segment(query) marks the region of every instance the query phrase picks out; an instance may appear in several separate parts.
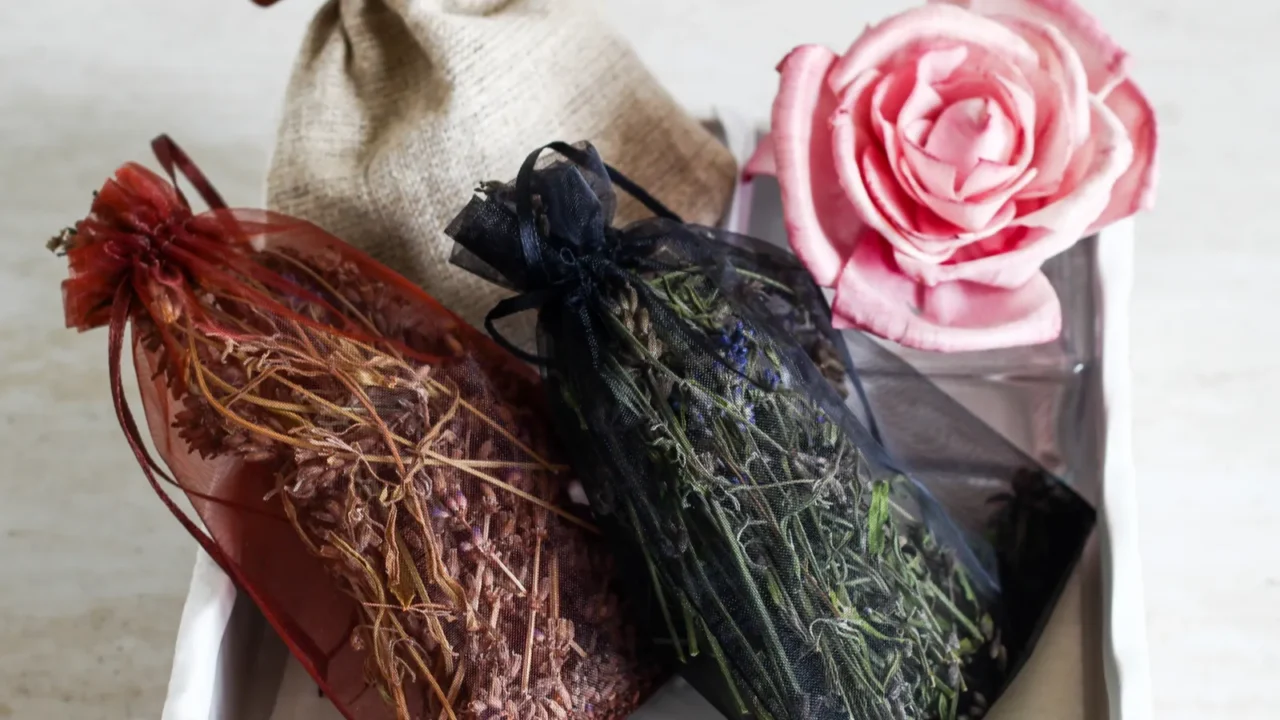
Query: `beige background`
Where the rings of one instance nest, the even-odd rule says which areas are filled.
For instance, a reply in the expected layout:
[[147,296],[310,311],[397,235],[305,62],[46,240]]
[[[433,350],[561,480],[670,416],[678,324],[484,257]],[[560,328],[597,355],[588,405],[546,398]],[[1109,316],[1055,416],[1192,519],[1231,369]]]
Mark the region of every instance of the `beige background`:
[[[62,329],[58,283],[66,269],[43,249],[45,238],[85,213],[92,190],[124,159],[146,159],[149,137],[167,130],[189,148],[233,204],[257,204],[282,90],[297,41],[318,0],[287,0],[265,12],[242,0],[13,0],[0,4],[0,720],[157,718],[194,547],[148,491],[114,423],[107,392],[104,331],[81,336]],[[1280,6],[1258,0],[1216,4],[1187,0],[1084,0],[1137,57],[1139,78],[1156,105],[1163,128],[1161,205],[1140,223],[1133,327],[1135,430],[1156,719],[1275,718],[1280,711],[1280,554],[1279,443],[1273,437],[1280,400],[1280,341],[1271,312],[1280,305],[1280,285],[1272,278],[1280,256],[1271,231],[1280,149],[1274,126],[1278,103]],[[776,84],[772,68],[790,46],[806,41],[842,47],[865,25],[912,0],[604,0],[605,11],[628,33],[656,73],[694,111],[718,106],[764,117]]]

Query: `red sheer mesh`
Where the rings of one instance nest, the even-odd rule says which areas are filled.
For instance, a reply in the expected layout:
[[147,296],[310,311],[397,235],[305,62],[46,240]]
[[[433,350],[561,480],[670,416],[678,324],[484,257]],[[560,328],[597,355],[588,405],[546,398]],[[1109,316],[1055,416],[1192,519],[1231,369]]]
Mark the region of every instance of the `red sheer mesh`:
[[[312,225],[268,212],[221,209],[218,196],[174,145],[161,141],[156,147],[163,166],[182,168],[215,209],[195,216],[174,186],[139,165],[125,165],[97,196],[90,216],[60,239],[72,270],[63,290],[68,325],[82,330],[109,324],[113,398],[126,436],[160,496],[204,547],[254,600],[306,668],[347,718],[620,718],[631,714],[662,672],[642,656],[611,583],[614,568],[590,524],[568,511],[568,477],[557,461],[534,373],[392,271]],[[131,324],[135,366],[152,440],[168,474],[149,457],[119,386],[125,324]],[[170,500],[160,484],[168,480],[187,493],[208,536]]]

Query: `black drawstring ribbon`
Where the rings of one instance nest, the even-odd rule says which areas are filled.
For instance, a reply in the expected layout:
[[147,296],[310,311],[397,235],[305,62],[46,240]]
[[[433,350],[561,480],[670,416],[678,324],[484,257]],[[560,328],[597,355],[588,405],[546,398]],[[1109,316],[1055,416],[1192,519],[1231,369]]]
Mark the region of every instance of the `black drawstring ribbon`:
[[[522,312],[537,309],[557,297],[578,310],[585,328],[591,328],[586,300],[596,291],[600,279],[628,279],[633,273],[622,265],[628,256],[632,259],[639,257],[633,252],[628,253],[626,231],[611,226],[611,219],[602,210],[599,200],[585,182],[556,188],[554,194],[555,202],[544,207],[549,231],[563,244],[557,252],[539,232],[535,203],[537,198],[551,196],[550,188],[539,185],[535,168],[543,152],[553,150],[598,177],[604,177],[636,199],[657,217],[683,224],[681,218],[621,172],[603,162],[598,156],[562,142],[552,142],[532,152],[521,166],[515,185],[515,202],[522,251],[531,288],[522,294],[497,303],[485,317],[484,328],[498,344],[526,362],[546,366],[551,359],[529,353],[514,344],[496,329],[496,321]],[[588,339],[594,357],[597,348],[594,337]]]

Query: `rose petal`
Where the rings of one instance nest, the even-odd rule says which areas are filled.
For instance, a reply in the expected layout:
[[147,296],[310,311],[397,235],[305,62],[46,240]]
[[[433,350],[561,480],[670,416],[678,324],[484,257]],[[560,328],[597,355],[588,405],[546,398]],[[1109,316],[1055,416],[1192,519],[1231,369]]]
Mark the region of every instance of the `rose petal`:
[[1035,156],[1031,165],[1039,170],[1038,178],[1022,194],[1025,198],[1054,194],[1060,186],[1063,172],[1074,153],[1087,139],[1089,131],[1089,93],[1085,72],[1079,57],[1061,32],[1047,25],[1026,21],[1007,19],[1011,26],[1016,28],[1038,49],[1041,59],[1041,67],[1027,72],[1027,78],[1035,94],[1038,111]]
[[[938,269],[986,257],[989,253],[974,249],[1004,244],[996,239],[1004,236],[1006,228],[1018,214],[1017,202],[1009,202],[999,208],[998,215],[992,219],[991,228],[978,232],[967,232],[941,218],[927,206],[918,206],[915,221],[920,233],[928,236],[928,240],[916,240],[914,244],[932,252],[934,261],[923,260],[918,257],[898,252],[898,264],[903,273],[914,280],[927,285],[935,285],[941,282],[945,271]],[[1021,232],[1026,228],[1016,228]]]
[[914,207],[913,223],[918,237],[913,238],[912,245],[938,262],[946,261],[956,249],[975,240],[974,235],[940,217],[925,205],[919,204]]
[[1107,34],[1099,22],[1074,0],[929,0],[936,7],[959,6],[988,17],[1006,16],[1040,23],[1058,28],[1078,53],[1087,76],[1089,90],[1096,94],[1105,94],[1127,75],[1127,53]]
[[[976,197],[985,194],[989,197],[1008,188],[1030,165],[1034,149],[1028,138],[1034,139],[1026,128],[1021,128],[1016,157],[1004,163],[994,163],[981,159],[970,171],[957,176],[959,186],[951,198],[939,192],[935,194],[946,199],[987,199]],[[993,71],[970,75],[946,84],[942,88],[945,99],[983,97],[997,102],[1005,119],[1021,119],[1035,114],[1034,101],[1029,93],[1009,90],[1017,83],[997,81],[997,75]],[[919,139],[921,135],[914,126],[905,134],[921,148],[925,145]],[[1001,64],[1001,69],[1021,77],[1020,71],[1008,64]]]
[[[997,186],[991,189],[965,198],[963,202],[976,203],[988,202],[999,198],[1012,199],[1021,203],[1025,187],[1033,182],[1037,176],[1038,171],[1034,168],[1029,168],[1009,182]],[[1020,207],[1019,214],[1023,214]]]
[[969,199],[982,194],[994,191],[1001,186],[1011,182],[1019,175],[1020,170],[1015,166],[984,161],[979,162],[964,181],[956,194],[956,199]]
[[1116,183],[1112,190],[1110,203],[1099,218],[1093,223],[1086,234],[1090,234],[1107,225],[1154,206],[1158,174],[1156,151],[1158,142],[1157,125],[1153,110],[1145,97],[1133,82],[1126,80],[1107,96],[1106,104],[1115,114],[1126,129],[1133,146],[1133,159],[1127,171]]
[[[942,108],[941,99],[931,86],[950,76],[964,61],[968,54],[967,48],[958,46],[953,48],[926,52],[912,64],[904,64],[876,83],[870,102],[870,122],[878,139],[883,143],[886,157],[898,183],[910,192],[909,184],[903,175],[897,136],[901,128],[912,127],[919,129],[931,122],[926,118]],[[858,102],[856,88],[861,85],[856,81],[843,95],[849,98],[851,107]]]
[[[884,235],[892,242],[896,236],[904,241],[904,247],[916,252],[923,252],[902,235],[909,233],[914,234],[915,227],[912,218],[917,203],[907,193],[893,172],[883,150],[872,147],[864,151],[859,164],[860,172],[857,178],[843,168],[838,169],[842,184],[859,180],[879,213],[888,220],[898,232]],[[874,226],[868,218],[868,224]]]
[[904,137],[902,145],[903,157],[902,161],[908,170],[903,174],[910,176],[912,180],[917,181],[925,193],[949,201],[958,200],[955,190],[957,182],[957,171],[954,165],[948,163],[934,156],[909,137]]
[[885,115],[895,115],[910,93],[914,80],[904,68],[887,74],[875,83],[871,101],[871,124],[878,140],[883,141],[886,134],[886,128],[893,127]]
[[1035,170],[1029,170],[1013,182],[985,196],[961,200],[953,200],[927,192],[922,183],[917,185],[915,179],[926,173],[936,172],[940,161],[912,143],[903,143],[904,160],[908,165],[908,170],[904,172],[909,188],[919,195],[922,203],[944,220],[954,225],[963,234],[954,238],[953,247],[966,244],[976,237],[987,235],[997,231],[1014,218],[1015,208],[1010,199],[1035,178]]
[[776,158],[771,134],[766,134],[761,140],[750,158],[743,168],[743,180],[749,180],[757,176],[777,176]]
[[[837,59],[830,50],[816,46],[804,46],[793,51],[780,65],[781,85],[774,104],[771,133],[787,231],[792,248],[819,285],[832,285],[852,248],[852,241],[860,226],[855,212],[836,181],[836,172],[829,123],[836,106],[836,98],[828,89],[824,78]],[[853,165],[851,149],[848,164]]]
[[985,236],[998,231],[1008,224],[1014,218],[1016,211],[1015,204],[1010,200],[997,198],[983,202],[951,201],[926,194],[922,203],[940,218],[946,221],[959,230],[962,235],[956,237],[955,246],[966,244],[969,238]]
[[950,103],[974,97],[991,98],[999,103],[1005,115],[1018,130],[1019,134],[1015,156],[1011,158],[1008,164],[1017,168],[1019,173],[1029,167],[1034,156],[1035,146],[1036,106],[1034,94],[1028,87],[1024,87],[1026,80],[1021,71],[1011,65],[1004,65],[1002,73],[963,74],[946,83],[940,84],[937,88],[944,101]]
[[[886,157],[890,159],[888,165],[895,174],[896,182],[905,189],[905,179],[902,175],[897,160],[900,155],[896,130],[885,114],[892,115],[900,110],[902,104],[912,102],[903,95],[916,97],[921,87],[910,68],[903,68],[876,82],[869,105],[870,115],[869,121],[876,137],[881,143]],[[852,112],[856,112],[859,103],[858,90],[862,85],[861,81],[856,81],[842,96],[842,108],[847,103]],[[937,95],[925,86],[924,91],[937,103]],[[928,101],[917,98],[916,103]],[[915,123],[928,122],[921,119]],[[918,202],[920,198],[912,198]]]
[[1014,112],[1010,117],[1016,126],[1022,133],[1019,156],[1010,162],[1015,165],[1023,168],[1028,167],[1034,155],[1036,119],[1037,108],[1033,91],[1004,76],[997,76],[997,80],[1013,102]]
[[[1053,195],[1062,185],[1064,171],[1081,146],[1088,140],[1089,126],[1087,122],[1079,129],[1075,128],[1069,112],[1064,107],[1066,100],[1061,88],[1045,75],[1037,73],[1030,80],[1037,98],[1037,107],[1040,111],[1029,167],[1033,167],[1038,170],[1038,180],[1023,192],[1023,197],[1043,197]],[[1082,102],[1087,113],[1089,104],[1087,95]]]
[[[894,174],[882,146],[866,136],[861,137],[854,117],[864,109],[870,113],[866,89],[880,77],[869,73],[856,79],[843,93],[831,125],[832,157],[839,186],[861,220],[905,252],[920,253],[908,239],[911,228],[908,208],[915,204],[905,193]],[[821,277],[830,278],[827,287],[835,278],[825,274]]]
[[926,52],[918,58],[914,68],[914,85],[897,113],[885,114],[886,119],[899,126],[932,116],[943,104],[933,86],[946,80],[961,66],[970,52],[963,46],[958,46],[953,48]]
[[857,77],[869,69],[879,68],[904,48],[920,44],[961,43],[983,48],[1010,61],[1033,63],[1037,60],[1034,49],[1014,31],[993,20],[948,5],[927,5],[908,10],[869,28],[859,37],[831,71],[828,80],[834,92],[841,93]]
[[1114,112],[1097,98],[1090,98],[1092,113],[1091,124],[1093,153],[1085,156],[1088,160],[1079,180],[1067,193],[1055,198],[1038,211],[1018,217],[1017,224],[1050,229],[1074,229],[1081,237],[1093,221],[1100,217],[1109,202],[1113,188],[1132,163],[1134,155],[1134,147],[1126,129]]
[[891,248],[886,242],[868,231],[861,235],[853,254],[841,273],[833,304],[833,324],[839,328],[859,328],[910,347],[933,351],[958,352],[1036,344],[1052,340],[1061,333],[1061,310],[1056,294],[1045,276],[1041,273],[1017,289],[994,288],[966,282],[957,282],[931,288],[919,285],[902,274],[895,265]]
[[931,120],[922,119],[908,123],[900,128],[900,133],[903,138],[919,146],[923,146],[929,132],[932,128],[933,124]]
[[1069,171],[1074,176],[1069,189],[1059,197],[1044,201],[1040,209],[1016,217],[1004,233],[1018,233],[1020,228],[1027,228],[1022,241],[1016,246],[985,257],[959,260],[953,263],[928,265],[909,255],[898,258],[905,272],[935,284],[964,280],[1008,288],[1019,287],[1036,275],[1045,260],[1063,251],[1088,234],[1090,228],[1110,202],[1112,189],[1132,163],[1133,147],[1120,121],[1109,108],[1093,97],[1092,101],[1094,137],[1078,152],[1075,160],[1080,166]]
[[1073,131],[1072,144],[1077,146],[1087,134],[1090,113],[1087,100],[1090,94],[1087,75],[1079,55],[1059,29],[1049,24],[1005,19],[1006,23],[1020,32],[1027,41],[1036,47],[1040,61],[1040,66],[1052,87],[1063,99],[1054,105],[1061,110],[1066,126]]
[[[884,128],[884,141],[879,151],[863,155],[857,168],[850,167],[841,162],[847,151],[837,151],[837,171],[857,207],[859,190],[863,190],[884,222],[877,230],[902,252],[923,262],[936,263],[945,261],[954,250],[1001,227],[1013,217],[1015,208],[1006,201],[1025,181],[1008,187],[1008,192],[1001,197],[983,198],[984,204],[971,208],[940,199],[913,176],[913,171],[899,157],[905,149],[892,129]],[[855,115],[861,112],[858,107],[865,105],[866,81],[860,77],[842,94],[840,117],[834,125],[837,148],[844,141],[839,139],[851,133],[857,139],[858,133],[848,127],[844,114]],[[924,173],[935,172],[928,182],[954,188],[953,171],[940,162],[935,162]],[[869,104],[869,110],[874,117],[878,99],[882,100],[892,91],[876,92],[885,87],[886,80],[879,80]],[[1011,106],[1018,104],[1001,83],[988,81],[988,86],[1002,95]],[[957,226],[958,221],[983,224],[976,233],[972,225]],[[924,153],[916,153],[922,166],[931,160]],[[916,120],[907,127],[919,128],[923,120]],[[872,117],[875,124],[888,125],[883,119]],[[864,215],[864,219],[875,228],[875,222]],[[932,208],[943,208],[937,215]]]
[[1008,164],[1013,151],[1015,130],[1013,124],[997,103],[988,98],[973,97],[951,104],[940,113],[923,147],[929,154],[951,165],[966,175],[982,160]]

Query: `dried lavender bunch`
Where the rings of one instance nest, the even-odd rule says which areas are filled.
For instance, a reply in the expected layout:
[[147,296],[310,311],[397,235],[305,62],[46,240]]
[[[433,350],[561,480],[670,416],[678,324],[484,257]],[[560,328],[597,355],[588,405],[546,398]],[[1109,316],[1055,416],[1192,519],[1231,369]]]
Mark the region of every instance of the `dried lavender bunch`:
[[[111,386],[118,420],[149,481],[184,526],[250,595],[349,720],[395,716],[402,720],[618,718],[629,716],[661,672],[643,657],[614,589],[612,559],[590,524],[568,510],[571,476],[554,460],[542,393],[528,369],[378,262],[303,221],[258,211],[229,210],[177,146],[163,136],[153,144],[162,167],[180,167],[214,210],[196,215],[174,186],[140,165],[126,164],[98,192],[89,215],[49,245],[67,256],[71,275],[63,284],[67,325],[85,330],[108,325]],[[141,393],[154,443],[172,478],[146,448],[121,387],[121,356],[130,326]],[[197,526],[162,490],[164,480],[186,491],[208,531]],[[350,606],[307,564],[304,543],[357,604]],[[325,649],[349,606],[356,612],[341,647]],[[367,657],[365,678],[343,662]],[[391,706],[364,694],[372,686]]]
[[[649,681],[634,662],[635,640],[621,620],[619,599],[609,590],[610,559],[590,537],[595,529],[571,513],[564,469],[546,460],[548,442],[535,409],[514,404],[493,389],[481,369],[466,360],[424,364],[393,351],[280,319],[249,304],[212,300],[209,309],[225,315],[238,332],[189,334],[195,349],[177,425],[183,438],[204,456],[238,455],[250,461],[281,461],[278,489],[289,517],[314,552],[327,559],[367,614],[350,641],[369,650],[381,691],[409,718],[401,677],[420,677],[432,688],[423,717],[546,718],[622,718],[636,706]],[[279,252],[268,263],[307,291],[339,301],[349,315],[410,347],[430,347],[410,309],[331,252],[307,261]],[[433,343],[462,348],[446,335]]]
[[[966,688],[963,667],[994,636],[994,623],[953,550],[942,545],[914,510],[915,490],[906,478],[877,467],[815,400],[768,326],[739,311],[703,273],[693,268],[649,274],[642,289],[625,282],[607,297],[609,342],[603,384],[615,390],[613,399],[641,416],[627,445],[648,448],[646,487],[634,487],[608,475],[617,510],[649,561],[652,574],[671,605],[670,630],[689,648],[697,647],[697,635],[676,628],[700,628],[731,681],[742,711],[775,718],[957,718]],[[695,337],[709,338],[719,355],[710,359],[690,352],[681,334],[653,320],[654,302],[665,304]],[[986,699],[971,694],[965,706],[972,718]]]
[[[461,248],[454,261],[525,293],[492,309],[487,327],[503,343],[494,321],[528,308],[539,308],[539,354],[524,357],[543,366],[557,423],[595,507],[644,558],[673,643],[682,656],[710,652],[728,680],[726,687],[699,686],[726,712],[780,720],[956,720],[981,715],[989,687],[969,687],[966,666],[981,651],[997,646],[990,578],[974,559],[973,549],[927,492],[899,470],[833,387],[848,380],[827,326],[817,322],[820,300],[811,280],[782,279],[797,265],[747,239],[688,225],[600,160],[593,149],[556,143],[548,146],[569,161],[539,166],[540,150],[530,156],[511,185],[486,184],[448,229]],[[614,183],[640,199],[657,217],[625,228],[611,227]]]

